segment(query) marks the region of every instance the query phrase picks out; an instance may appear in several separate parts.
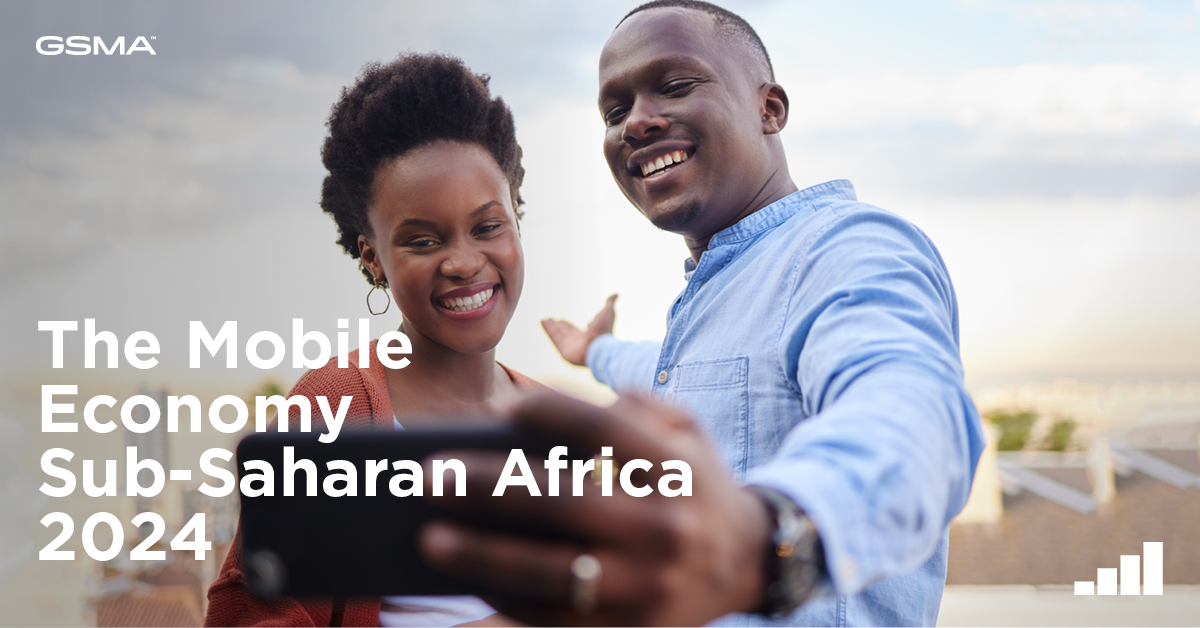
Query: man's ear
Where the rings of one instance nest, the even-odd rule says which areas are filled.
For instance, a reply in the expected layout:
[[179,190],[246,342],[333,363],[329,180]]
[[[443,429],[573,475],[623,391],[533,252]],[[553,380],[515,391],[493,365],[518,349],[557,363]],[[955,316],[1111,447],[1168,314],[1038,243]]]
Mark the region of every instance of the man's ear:
[[765,135],[778,134],[786,125],[788,116],[789,104],[788,97],[783,87],[777,83],[767,82],[759,90],[760,105],[762,118],[762,130]]
[[383,274],[377,254],[367,237],[363,234],[359,234],[358,239],[358,244],[361,263],[373,277],[376,284],[386,282],[386,278]]

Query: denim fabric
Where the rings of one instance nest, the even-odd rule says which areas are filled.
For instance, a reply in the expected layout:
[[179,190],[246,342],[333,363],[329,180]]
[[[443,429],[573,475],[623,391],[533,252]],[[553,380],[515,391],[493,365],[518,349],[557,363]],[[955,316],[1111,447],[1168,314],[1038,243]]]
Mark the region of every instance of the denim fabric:
[[[948,273],[934,245],[919,229],[894,214],[857,201],[849,181],[832,181],[792,194],[716,234],[696,266],[687,260],[688,285],[670,308],[664,342],[628,343],[605,335],[592,343],[586,360],[596,378],[619,392],[641,391],[688,408],[707,431],[732,473],[744,482],[774,487],[805,509],[817,526],[826,551],[832,594],[813,601],[778,623],[789,625],[935,625],[945,578],[949,521],[965,504],[984,441],[978,415],[964,388],[958,341],[957,303]],[[763,625],[771,622],[757,615],[727,615],[717,624]]]

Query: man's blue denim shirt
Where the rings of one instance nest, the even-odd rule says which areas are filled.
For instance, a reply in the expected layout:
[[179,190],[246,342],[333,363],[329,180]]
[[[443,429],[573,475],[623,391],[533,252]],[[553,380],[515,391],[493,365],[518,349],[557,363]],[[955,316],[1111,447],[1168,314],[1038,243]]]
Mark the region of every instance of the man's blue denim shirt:
[[[714,235],[697,265],[688,260],[689,283],[670,309],[665,341],[633,343],[602,335],[588,349],[587,363],[598,380],[620,392],[643,391],[688,408],[707,431],[732,473],[744,482],[772,487],[791,497],[815,521],[824,545],[834,594],[812,601],[777,623],[789,625],[935,625],[945,580],[949,523],[966,502],[984,441],[978,415],[963,386],[955,292],[941,257],[925,233],[898,216],[858,201],[849,181],[832,181],[794,193]],[[716,623],[734,625],[770,624],[764,616],[734,614]]]

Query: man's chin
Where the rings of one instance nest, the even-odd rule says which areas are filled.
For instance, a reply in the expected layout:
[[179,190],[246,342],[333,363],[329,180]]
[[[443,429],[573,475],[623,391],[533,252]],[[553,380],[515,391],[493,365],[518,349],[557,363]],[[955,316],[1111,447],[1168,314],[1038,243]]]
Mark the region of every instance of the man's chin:
[[698,201],[692,201],[673,207],[657,207],[647,210],[643,208],[642,213],[648,218],[653,225],[662,230],[683,235],[690,233],[690,227],[703,215],[704,205]]

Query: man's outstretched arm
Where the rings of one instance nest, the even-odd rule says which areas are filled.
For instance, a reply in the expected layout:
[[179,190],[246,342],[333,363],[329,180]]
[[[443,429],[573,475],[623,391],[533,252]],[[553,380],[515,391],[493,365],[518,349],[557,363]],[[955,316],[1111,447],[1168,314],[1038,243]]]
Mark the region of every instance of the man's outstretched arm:
[[789,380],[802,395],[809,418],[794,428],[769,464],[751,470],[747,482],[772,487],[793,499],[817,523],[832,579],[838,591],[851,594],[877,578],[913,570],[929,559],[951,519],[965,504],[983,442],[978,416],[964,389],[959,355],[955,295],[941,258],[924,234],[901,218],[865,205],[854,205],[805,247],[798,264],[779,358]]
[[661,343],[619,341],[612,335],[615,321],[615,302],[618,296],[614,294],[608,297],[604,305],[584,330],[567,321],[556,319],[543,319],[542,326],[564,360],[578,366],[588,366],[597,380],[621,394],[633,392],[648,392],[653,386],[654,369],[661,350]]

